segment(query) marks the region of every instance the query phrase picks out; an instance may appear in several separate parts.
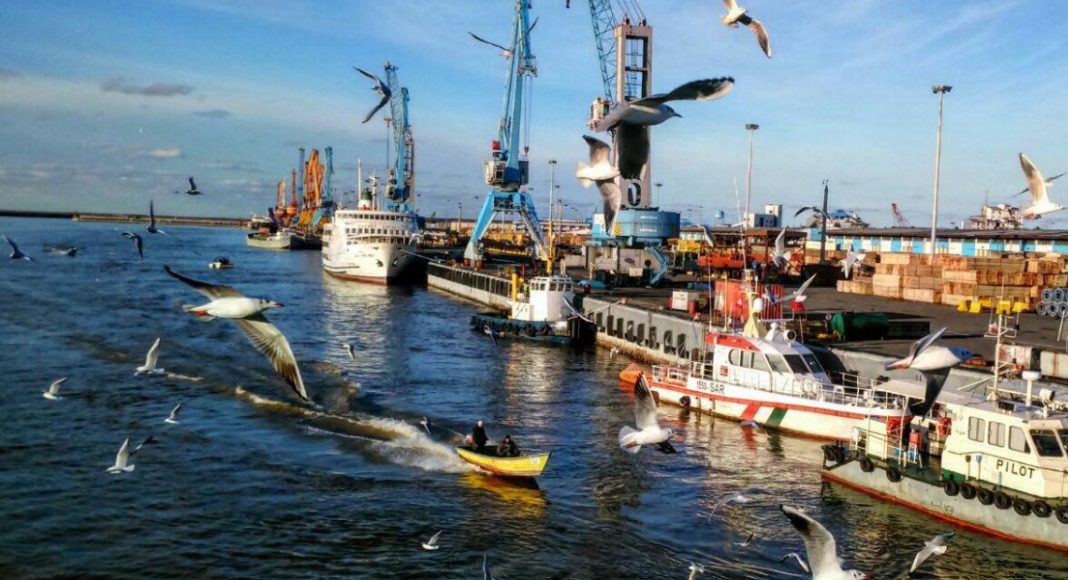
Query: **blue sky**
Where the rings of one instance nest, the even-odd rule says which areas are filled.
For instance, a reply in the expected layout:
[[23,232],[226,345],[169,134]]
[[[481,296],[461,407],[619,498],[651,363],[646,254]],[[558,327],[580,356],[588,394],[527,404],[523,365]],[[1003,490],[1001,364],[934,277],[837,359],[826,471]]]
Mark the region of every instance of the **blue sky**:
[[[416,139],[420,212],[455,215],[458,201],[469,216],[485,194],[480,168],[496,131],[503,92],[504,58],[466,36],[468,30],[507,45],[513,8],[511,0],[430,0],[329,2],[192,0],[36,2],[13,0],[0,7],[0,208],[143,212],[152,197],[161,213],[238,216],[261,210],[273,200],[274,184],[296,165],[298,147],[334,147],[336,192],[354,189],[357,157],[368,167],[384,166],[385,129],[380,117],[364,126],[359,122],[378,98],[352,65],[377,71],[390,59],[411,93],[411,115]],[[939,2],[855,0],[748,0],[742,4],[770,30],[775,58],[765,60],[748,30],[723,28],[718,19],[724,6],[717,0],[646,0],[642,5],[655,33],[654,87],[663,92],[691,79],[733,75],[736,89],[719,101],[677,104],[682,117],[653,129],[653,179],[663,183],[661,206],[710,222],[716,209],[736,213],[735,179],[744,196],[747,122],[760,123],[755,146],[753,206],[777,202],[792,208],[819,202],[822,179],[831,179],[832,206],[856,210],[877,226],[890,224],[889,202],[896,201],[915,225],[930,225],[937,103],[931,84],[953,85],[945,101],[941,226],[977,212],[986,191],[997,202],[1025,186],[1016,155],[1025,151],[1046,175],[1068,170],[1068,91],[1067,10],[1061,3],[1032,0]],[[601,84],[586,1],[534,0],[532,15],[541,18],[531,40],[540,70],[533,88],[531,142],[532,186],[539,209],[547,205],[548,158],[556,158],[564,200],[592,211],[599,199],[595,189],[581,189],[571,172],[585,157],[585,118]],[[172,194],[192,174],[206,194],[196,199]],[[1068,211],[1033,223],[1046,228],[1068,226]],[[1068,180],[1052,188],[1054,200],[1068,201]]]

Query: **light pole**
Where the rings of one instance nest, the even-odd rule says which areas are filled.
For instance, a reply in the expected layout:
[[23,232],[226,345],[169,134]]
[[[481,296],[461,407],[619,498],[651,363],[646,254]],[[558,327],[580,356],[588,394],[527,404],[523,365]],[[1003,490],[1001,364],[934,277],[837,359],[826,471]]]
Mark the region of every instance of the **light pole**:
[[940,186],[940,167],[942,135],[942,125],[943,103],[944,94],[950,92],[953,87],[946,85],[935,85],[932,89],[933,93],[938,95],[938,118],[934,182],[932,212],[931,238],[930,241],[930,253],[933,257],[936,252],[937,221],[938,219],[938,202]]
[[752,171],[753,145],[754,132],[759,129],[759,125],[754,123],[750,123],[745,125],[745,129],[749,132],[748,149],[747,176],[745,210],[743,217],[743,230],[748,228],[748,224],[750,212]]
[[554,158],[548,161],[550,168],[550,181],[549,204],[549,212],[548,243],[549,247],[547,252],[546,261],[546,272],[550,275],[552,274],[554,261],[554,241],[553,236],[554,206],[555,180],[555,170],[557,162]]
[[662,205],[663,201],[661,191],[661,190],[663,183],[661,182],[657,182],[653,184],[656,188],[657,199]]

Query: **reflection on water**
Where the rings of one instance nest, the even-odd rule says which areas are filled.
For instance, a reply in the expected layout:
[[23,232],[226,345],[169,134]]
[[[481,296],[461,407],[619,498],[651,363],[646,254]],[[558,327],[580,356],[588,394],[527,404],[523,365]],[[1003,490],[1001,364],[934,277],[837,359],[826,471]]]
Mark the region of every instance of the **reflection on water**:
[[[250,251],[239,231],[183,228],[147,240],[145,261],[131,259],[129,243],[113,225],[0,219],[0,232],[16,238],[25,251],[62,242],[86,248],[76,259],[42,254],[37,263],[0,263],[0,363],[8,387],[0,413],[0,521],[14,525],[0,526],[0,577],[57,576],[258,577],[477,578],[486,552],[498,578],[684,578],[690,561],[706,565],[703,578],[781,578],[799,574],[779,558],[800,548],[800,539],[777,509],[781,502],[801,506],[834,531],[849,564],[887,576],[896,576],[924,543],[947,525],[821,481],[819,443],[741,427],[737,423],[663,406],[660,421],[680,433],[677,456],[646,449],[634,457],[617,448],[618,429],[633,422],[633,393],[616,379],[628,361],[597,350],[577,351],[502,340],[500,347],[467,329],[473,307],[424,290],[346,283],[322,274],[317,253]],[[266,361],[229,322],[199,323],[179,309],[200,297],[161,272],[164,262],[182,272],[286,303],[270,317],[291,341],[315,405],[296,402]],[[1068,572],[1063,556],[958,531],[946,555],[924,568],[919,577],[1064,577]],[[521,448],[549,449],[554,455],[535,489],[473,471],[452,449],[477,419],[485,420],[492,438],[511,433]],[[119,477],[104,474],[120,441],[152,432],[158,441],[138,455],[136,472]],[[176,376],[135,379],[132,372],[155,337],[163,337],[160,364]],[[66,374],[65,399],[52,405],[40,396],[41,389]],[[233,270],[207,271],[207,262],[221,253],[235,260]],[[178,401],[183,403],[182,425],[166,426],[161,421]],[[441,551],[425,552],[418,544],[441,529]],[[748,503],[721,505],[707,518],[715,504],[738,493],[750,498]],[[433,420],[433,435],[418,425],[421,415]],[[346,342],[356,346],[356,361],[345,353]],[[746,549],[733,545],[756,532]]]

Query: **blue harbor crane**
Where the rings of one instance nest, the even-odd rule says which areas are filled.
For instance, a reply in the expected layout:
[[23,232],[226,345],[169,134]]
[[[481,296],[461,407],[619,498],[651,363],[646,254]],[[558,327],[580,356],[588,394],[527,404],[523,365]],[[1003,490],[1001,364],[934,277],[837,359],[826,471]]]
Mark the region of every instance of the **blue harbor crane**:
[[386,186],[386,198],[399,206],[407,206],[408,201],[414,197],[414,169],[415,145],[408,115],[409,92],[407,88],[400,85],[397,73],[397,67],[387,62],[385,65],[386,81],[391,92],[390,105],[391,109],[395,158],[392,168],[390,168]]
[[491,188],[479,213],[464,255],[465,260],[476,265],[483,257],[481,241],[498,212],[517,214],[534,243],[538,258],[548,260],[549,252],[531,196],[526,190],[529,163],[526,157],[528,147],[521,142],[521,126],[524,92],[528,88],[527,77],[535,77],[537,73],[536,61],[531,53],[529,35],[532,26],[529,18],[530,0],[516,0],[511,48],[503,51],[509,63],[504,101],[497,139],[491,144],[491,159],[484,163],[484,180]]

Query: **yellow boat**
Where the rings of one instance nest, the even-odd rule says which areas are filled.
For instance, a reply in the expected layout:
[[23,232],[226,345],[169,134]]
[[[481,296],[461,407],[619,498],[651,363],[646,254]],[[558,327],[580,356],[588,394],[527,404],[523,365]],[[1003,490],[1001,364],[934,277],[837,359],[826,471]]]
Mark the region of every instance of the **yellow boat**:
[[[476,451],[470,446],[456,448],[458,455],[466,461],[494,474],[509,477],[535,477],[541,474],[551,456],[551,452],[539,452],[523,453],[516,457],[502,457],[480,453]],[[487,447],[488,450],[494,447]]]

